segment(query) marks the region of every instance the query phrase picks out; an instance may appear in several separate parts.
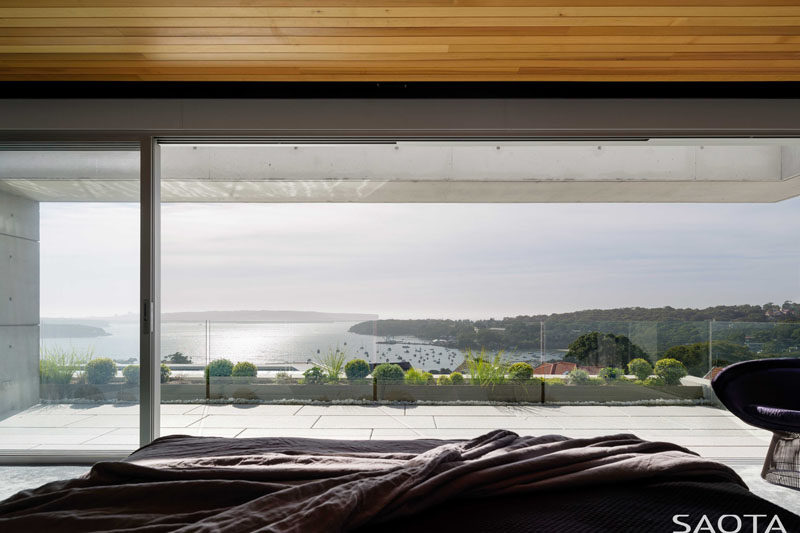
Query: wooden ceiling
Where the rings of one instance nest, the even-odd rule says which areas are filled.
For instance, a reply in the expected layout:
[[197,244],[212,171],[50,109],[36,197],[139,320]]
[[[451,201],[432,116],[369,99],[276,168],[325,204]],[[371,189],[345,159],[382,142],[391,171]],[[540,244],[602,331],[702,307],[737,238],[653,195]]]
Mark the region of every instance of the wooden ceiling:
[[0,0],[0,80],[297,81],[800,81],[800,0],[44,0]]

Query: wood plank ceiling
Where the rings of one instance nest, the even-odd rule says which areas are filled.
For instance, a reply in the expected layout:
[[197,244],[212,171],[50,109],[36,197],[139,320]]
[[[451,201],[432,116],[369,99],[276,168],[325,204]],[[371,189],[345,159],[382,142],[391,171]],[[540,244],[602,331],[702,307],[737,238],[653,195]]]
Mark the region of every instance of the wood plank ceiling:
[[116,80],[189,81],[197,80],[352,81],[754,81],[800,80],[800,0],[0,0],[0,80]]

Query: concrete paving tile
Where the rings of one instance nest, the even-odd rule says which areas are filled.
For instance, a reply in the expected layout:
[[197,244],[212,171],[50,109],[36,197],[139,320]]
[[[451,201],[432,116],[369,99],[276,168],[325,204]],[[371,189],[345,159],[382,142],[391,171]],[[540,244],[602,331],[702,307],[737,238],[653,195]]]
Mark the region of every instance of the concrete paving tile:
[[0,428],[0,443],[11,445],[28,444],[32,445],[41,444],[78,444],[109,431],[111,428],[96,429],[84,428]]
[[374,440],[394,440],[420,438],[427,438],[424,436],[429,429],[419,428],[421,429],[403,428],[377,428],[372,430],[371,439]]
[[[0,443],[0,451],[3,451],[28,450],[35,448],[38,445],[29,443],[23,443],[15,444],[8,442]],[[0,484],[0,489],[2,486]]]
[[237,438],[268,437],[296,437],[309,438],[332,439],[344,439],[367,440],[371,437],[371,429],[316,429],[288,428],[284,429],[264,428],[248,428],[237,436]]
[[697,446],[688,446],[687,448],[695,452],[704,457],[713,458],[750,458],[763,460],[767,451],[767,447],[744,447],[722,446],[715,447]]
[[110,451],[116,451],[120,452],[120,458],[128,455],[138,447],[138,442],[136,445],[116,444],[85,444],[71,445],[67,447],[58,445],[46,445],[36,446],[35,450],[71,451],[85,452],[86,451],[97,451],[101,452]]
[[188,414],[204,414],[205,405],[191,404],[161,404],[159,408],[162,415],[169,414],[169,415]]
[[[304,405],[297,411],[296,415],[333,416],[355,415],[362,416],[381,416],[387,413],[379,406],[340,405],[331,405],[327,406],[319,405]],[[398,412],[393,413],[402,416],[405,412],[401,408]]]
[[402,428],[406,427],[411,428],[436,428],[433,417],[427,416],[390,416],[386,415],[380,416],[350,416],[342,415],[340,416],[321,416],[319,420],[314,426],[314,428]]
[[315,416],[242,416],[218,415],[209,415],[192,424],[191,427],[202,427],[239,428],[243,427],[248,428],[310,428],[319,417]]
[[138,428],[118,428],[87,440],[80,444],[91,445],[127,445],[135,448],[139,448],[139,432]]
[[[203,414],[212,415],[246,416],[253,417],[262,416],[266,417],[277,416],[290,416],[298,413],[298,411],[304,406],[300,405],[267,405],[245,404],[234,404],[230,405],[208,405],[204,406]],[[190,414],[196,414],[199,412],[195,410]]]
[[196,427],[161,427],[161,436],[176,435],[203,436],[209,436],[231,438],[235,437],[247,428],[218,428]]
[[402,430],[404,429],[375,429],[372,434],[372,440],[404,440],[418,438],[450,440],[461,440],[475,438],[487,432],[482,429],[429,429]]
[[131,415],[138,416],[140,408],[138,404],[103,404],[99,405],[87,404],[77,404],[72,406],[68,406],[60,405],[47,407],[56,407],[60,408],[59,414],[90,415]]
[[671,428],[679,428],[684,427],[673,422],[668,418],[644,417],[559,417],[558,420],[565,428],[580,429],[606,429],[613,433],[619,430],[650,429]]
[[[94,415],[82,419],[69,425],[70,428],[75,427],[110,428],[118,427],[121,428],[139,428],[140,419],[138,415]],[[162,424],[170,426],[187,426],[201,419],[200,415],[162,415],[161,420]]]
[[[54,428],[67,426],[93,417],[84,415],[56,414],[58,415],[18,415],[0,421],[0,427],[25,427]],[[108,425],[114,427],[113,423]]]
[[669,416],[687,417],[702,416],[729,417],[734,416],[726,410],[708,406],[701,406],[621,406],[616,408],[621,411],[626,415],[635,417],[646,416],[664,417]]
[[655,437],[666,437],[678,435],[695,436],[719,436],[747,438],[754,436],[762,437],[763,435],[743,429],[692,429],[681,427],[682,428],[658,429],[632,429],[637,434],[646,434]]
[[519,428],[549,428],[555,431],[562,429],[561,418],[529,417],[506,416],[490,417],[445,416],[435,416],[436,428],[492,429],[506,429],[513,430]]
[[541,436],[548,434],[555,434],[577,439],[584,438],[591,438],[621,433],[630,433],[630,431],[624,430],[594,429],[563,429],[559,430],[546,432],[545,430],[519,430],[526,432],[525,435]]
[[624,412],[620,408],[613,406],[521,406],[517,407],[513,406],[508,406],[503,408],[512,412],[517,415],[526,416],[567,417],[615,417],[626,416]]
[[669,417],[668,420],[675,424],[692,429],[746,429],[751,427],[738,419],[733,417]]
[[637,436],[646,440],[671,442],[686,447],[698,446],[703,447],[726,447],[730,446],[737,447],[764,447],[768,446],[769,442],[765,442],[754,437],[745,437],[747,438],[735,437],[703,436],[688,436],[684,435],[668,436],[650,436],[645,433],[642,433]]
[[507,416],[500,407],[492,406],[429,406],[425,405],[419,406],[410,406],[406,406],[405,415],[454,416]]

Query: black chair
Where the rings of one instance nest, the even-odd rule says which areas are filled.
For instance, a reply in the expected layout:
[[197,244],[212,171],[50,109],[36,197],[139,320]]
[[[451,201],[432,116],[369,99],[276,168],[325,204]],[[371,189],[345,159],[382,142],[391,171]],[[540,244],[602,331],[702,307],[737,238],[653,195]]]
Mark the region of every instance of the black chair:
[[762,477],[771,483],[800,490],[800,359],[790,358],[781,358],[740,362],[727,367],[712,380],[712,387],[720,401],[735,415],[748,424],[774,432],[762,471]]

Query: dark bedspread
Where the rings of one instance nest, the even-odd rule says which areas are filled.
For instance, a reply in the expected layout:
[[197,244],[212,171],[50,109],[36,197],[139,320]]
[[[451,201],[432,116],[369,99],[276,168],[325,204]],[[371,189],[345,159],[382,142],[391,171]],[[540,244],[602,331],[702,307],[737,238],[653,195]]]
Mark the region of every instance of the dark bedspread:
[[376,531],[497,531],[681,531],[672,520],[672,514],[686,514],[693,528],[704,513],[714,520],[721,514],[777,514],[787,531],[800,531],[800,517],[749,493],[740,478],[728,467],[702,458],[674,444],[644,441],[627,434],[574,440],[559,436],[523,437],[501,429],[469,441],[416,440],[412,441],[340,441],[291,438],[234,439],[173,436],[159,439],[120,462],[97,463],[83,478],[56,482],[15,495],[0,504],[0,531],[125,531],[138,532],[185,531],[267,531],[271,532]]

